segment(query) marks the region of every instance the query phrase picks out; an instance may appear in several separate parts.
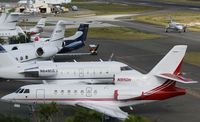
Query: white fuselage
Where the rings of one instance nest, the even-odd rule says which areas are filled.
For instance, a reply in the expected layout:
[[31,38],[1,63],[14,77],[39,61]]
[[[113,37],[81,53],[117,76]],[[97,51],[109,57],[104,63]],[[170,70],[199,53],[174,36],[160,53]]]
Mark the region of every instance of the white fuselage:
[[[58,40],[55,42],[44,41],[41,37],[41,41],[42,39],[43,41],[34,42],[22,44],[18,44],[4,45],[3,46],[8,53],[10,53],[16,60],[20,62],[24,62],[37,59],[40,58],[42,61],[42,57],[44,59],[49,59],[53,56],[57,54],[60,49],[62,49],[62,41],[64,40]],[[45,52],[43,53],[48,53],[50,54],[46,57],[39,56],[37,53],[37,49],[39,48],[43,48],[44,47],[50,47],[51,49],[54,48],[58,50],[54,52],[47,51],[49,52]],[[48,40],[50,39],[45,39]]]
[[187,28],[182,24],[174,22],[171,22],[171,24],[170,22],[167,28],[167,29],[171,29],[176,31],[180,31],[184,30],[185,32],[184,28],[185,29]]
[[125,64],[118,62],[113,61],[97,62],[63,62],[61,63],[49,61],[38,61],[36,64],[35,62],[29,63],[22,63],[17,66],[4,67],[0,68],[0,77],[6,79],[21,81],[41,82],[54,83],[58,83],[62,84],[69,83],[81,83],[79,82],[86,83],[96,83],[101,82],[99,83],[110,81],[108,82],[112,82],[114,74],[120,73],[124,71],[133,71],[133,69],[132,69]]
[[18,32],[15,28],[15,30],[0,30],[0,36],[1,38],[5,38],[14,36],[18,36]]
[[12,29],[0,29],[0,37],[4,39],[8,39],[9,37],[18,36],[19,36],[19,33],[24,34],[25,36],[25,34],[21,28],[22,27],[16,26],[16,28]]
[[[32,85],[23,87],[20,89],[29,89],[29,93],[13,93],[6,96],[4,98],[8,100],[10,97],[10,101],[15,103],[26,104],[39,104],[55,102],[60,105],[73,105],[73,106],[80,102],[89,102],[97,104],[106,105],[114,105],[120,107],[122,107],[134,105],[146,102],[154,101],[152,100],[132,100],[130,99],[142,96],[143,92],[146,92],[154,88],[153,84],[149,87],[140,87],[147,83],[145,82],[147,81],[142,81],[140,80],[138,84],[138,81],[132,81],[132,83],[125,84],[107,85],[63,85],[53,84],[47,85],[43,84],[39,85]],[[118,91],[119,93],[118,95],[114,92]],[[124,94],[122,96],[120,92]],[[125,98],[123,99],[119,98],[121,97]]]

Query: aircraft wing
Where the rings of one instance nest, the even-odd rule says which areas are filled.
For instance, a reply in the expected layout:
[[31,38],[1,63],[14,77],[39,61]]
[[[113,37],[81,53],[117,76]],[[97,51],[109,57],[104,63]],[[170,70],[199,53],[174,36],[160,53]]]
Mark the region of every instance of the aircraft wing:
[[158,77],[171,80],[178,82],[187,84],[190,83],[199,83],[196,81],[194,81],[188,78],[185,78],[181,76],[168,73],[161,73],[163,74],[155,75]]
[[101,105],[93,103],[91,103],[83,102],[85,103],[81,102],[79,103],[78,103],[75,105],[86,108],[91,109],[104,114],[112,117],[117,118],[121,120],[123,120],[127,118],[128,117],[128,113],[127,113],[123,111],[118,107],[117,106],[105,105]]

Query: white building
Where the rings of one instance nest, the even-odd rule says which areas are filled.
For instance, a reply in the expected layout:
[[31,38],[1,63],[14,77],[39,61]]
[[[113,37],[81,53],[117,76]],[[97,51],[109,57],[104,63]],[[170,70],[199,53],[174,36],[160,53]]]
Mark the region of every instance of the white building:
[[67,4],[71,2],[71,0],[20,0],[18,3],[20,7],[19,6],[19,11],[22,12],[22,11],[25,12],[36,12],[45,13],[49,13],[53,12],[54,8],[53,10],[53,6],[57,6],[58,4],[58,6],[64,3]]
[[71,3],[71,0],[20,0],[18,3],[21,4],[26,4],[30,1],[30,4],[39,4],[44,3],[54,5],[58,5],[63,3],[67,3],[65,4],[70,3]]

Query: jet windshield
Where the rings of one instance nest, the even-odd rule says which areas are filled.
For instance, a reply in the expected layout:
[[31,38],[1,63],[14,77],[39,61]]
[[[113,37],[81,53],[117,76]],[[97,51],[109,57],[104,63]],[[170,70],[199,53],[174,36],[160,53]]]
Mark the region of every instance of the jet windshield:
[[182,24],[178,23],[175,24],[178,26],[182,26]]
[[120,67],[121,71],[134,70],[132,68],[128,66],[123,66],[125,67]]
[[23,89],[19,88],[19,89],[14,92],[17,93],[30,93],[30,90],[28,89]]

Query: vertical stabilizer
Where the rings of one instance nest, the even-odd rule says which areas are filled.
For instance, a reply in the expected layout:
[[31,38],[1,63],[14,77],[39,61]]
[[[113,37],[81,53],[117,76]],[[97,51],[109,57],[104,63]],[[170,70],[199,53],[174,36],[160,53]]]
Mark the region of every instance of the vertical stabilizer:
[[20,13],[8,13],[10,14],[6,13],[2,13],[0,19],[0,30],[12,30],[16,29],[16,25],[20,15],[22,14]]
[[44,28],[45,27],[46,19],[47,18],[41,18],[38,22],[36,26],[36,28]]
[[89,27],[89,24],[80,24],[80,25],[77,31],[82,31],[83,33],[81,37],[80,36],[81,39],[80,40],[84,41],[82,42],[86,41],[88,31]]
[[18,61],[13,58],[2,46],[1,44],[0,47],[0,60],[1,58],[0,63],[0,67],[7,67],[11,66],[19,64],[18,63]]
[[151,70],[149,74],[156,75],[162,73],[167,73],[176,74],[176,76],[179,72],[180,74],[180,70],[183,59],[186,52],[187,46],[188,45],[176,45],[178,46],[174,46],[162,60]]
[[54,30],[51,36],[50,40],[51,42],[59,40],[64,39],[65,31],[65,27],[66,29],[65,25],[68,24],[69,24],[69,23],[62,20],[58,21]]
[[173,21],[173,19],[170,15],[170,23],[174,22]]
[[54,29],[50,39],[50,41],[56,41],[64,38],[65,32],[65,30],[64,21],[61,20],[57,22],[55,29]]

